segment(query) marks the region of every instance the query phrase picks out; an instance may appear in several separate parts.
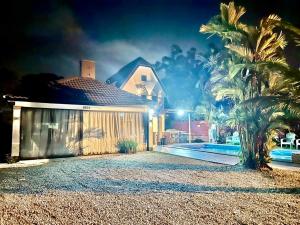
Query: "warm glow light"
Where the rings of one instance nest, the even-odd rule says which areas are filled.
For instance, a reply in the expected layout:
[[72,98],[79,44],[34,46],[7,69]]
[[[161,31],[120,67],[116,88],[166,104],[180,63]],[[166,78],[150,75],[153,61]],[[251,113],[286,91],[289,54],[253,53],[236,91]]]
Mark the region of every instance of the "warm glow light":
[[153,117],[154,111],[153,109],[149,109],[149,118],[151,119]]
[[137,90],[137,95],[141,96],[140,95],[142,94],[142,90],[143,89],[139,88]]

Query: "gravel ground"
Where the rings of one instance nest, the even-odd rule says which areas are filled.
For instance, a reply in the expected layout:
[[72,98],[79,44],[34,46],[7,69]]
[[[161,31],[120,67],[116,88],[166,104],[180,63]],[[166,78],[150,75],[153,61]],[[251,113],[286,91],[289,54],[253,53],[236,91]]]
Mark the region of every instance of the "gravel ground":
[[88,157],[81,157],[57,160],[42,166],[23,168],[0,169],[0,224],[123,224],[257,224],[300,224],[300,173],[280,170],[258,172],[244,169],[239,166],[227,166],[159,153],[145,152],[132,155],[108,155]]

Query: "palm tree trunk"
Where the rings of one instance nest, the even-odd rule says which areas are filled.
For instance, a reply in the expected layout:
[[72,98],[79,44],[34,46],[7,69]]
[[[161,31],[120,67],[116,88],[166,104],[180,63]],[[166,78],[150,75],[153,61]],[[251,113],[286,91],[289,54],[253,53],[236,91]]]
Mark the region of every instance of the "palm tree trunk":
[[240,136],[242,155],[242,161],[244,166],[248,168],[254,169],[258,169],[265,168],[272,169],[272,168],[268,166],[266,158],[268,157],[268,150],[265,145],[265,144],[267,140],[267,136],[266,134],[261,132],[256,134],[253,134],[249,129],[249,125],[244,125],[245,129],[241,129],[241,125],[239,129]]
[[268,150],[266,145],[267,139],[267,137],[266,132],[262,132],[262,130],[258,137],[256,145],[258,152],[258,169],[264,168],[273,169],[267,164]]

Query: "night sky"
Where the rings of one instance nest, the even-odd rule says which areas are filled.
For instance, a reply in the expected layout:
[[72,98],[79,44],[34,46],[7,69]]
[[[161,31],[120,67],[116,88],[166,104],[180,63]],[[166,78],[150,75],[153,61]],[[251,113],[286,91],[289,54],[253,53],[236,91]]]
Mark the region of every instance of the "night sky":
[[[207,36],[199,33],[200,25],[207,22],[212,16],[218,14],[220,1],[214,0],[159,0],[139,0],[127,0],[120,1],[108,0],[90,1],[86,0],[60,1],[27,1],[10,1],[5,5],[1,4],[1,28],[0,67],[11,69],[21,74],[32,73],[53,73],[64,76],[78,75],[79,65],[78,60],[83,59],[95,60],[97,66],[96,70],[98,79],[104,80],[130,61],[141,55],[152,64],[168,53],[171,44],[178,44],[185,50],[191,47],[195,47],[200,50],[205,51],[209,42],[214,42],[216,39],[206,40]],[[271,13],[276,13],[285,19],[300,27],[300,18],[296,0],[247,0],[235,2],[246,7],[247,15],[243,20],[254,24],[258,19]]]

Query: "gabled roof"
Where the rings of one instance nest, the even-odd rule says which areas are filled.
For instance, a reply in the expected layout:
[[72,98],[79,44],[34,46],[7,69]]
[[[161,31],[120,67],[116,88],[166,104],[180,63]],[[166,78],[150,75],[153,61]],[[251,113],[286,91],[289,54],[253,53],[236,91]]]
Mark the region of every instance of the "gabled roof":
[[[148,105],[149,101],[139,96],[137,96],[122,90],[112,85],[109,85],[91,78],[75,77],[63,79],[57,81],[43,91],[43,93],[37,93],[32,96],[24,96],[26,97],[25,101],[39,102],[50,103],[73,104],[85,105],[106,106],[116,105],[121,106]],[[14,96],[10,96],[10,100],[19,100],[21,97]]]
[[148,67],[152,69],[155,76],[163,90],[164,90],[164,88],[159,79],[152,64],[147,61],[143,58],[141,57],[139,57],[137,58],[126,65],[120,69],[117,73],[113,75],[109,78],[106,81],[107,84],[113,84],[117,87],[120,88],[126,83],[136,70],[139,66],[143,66]]

